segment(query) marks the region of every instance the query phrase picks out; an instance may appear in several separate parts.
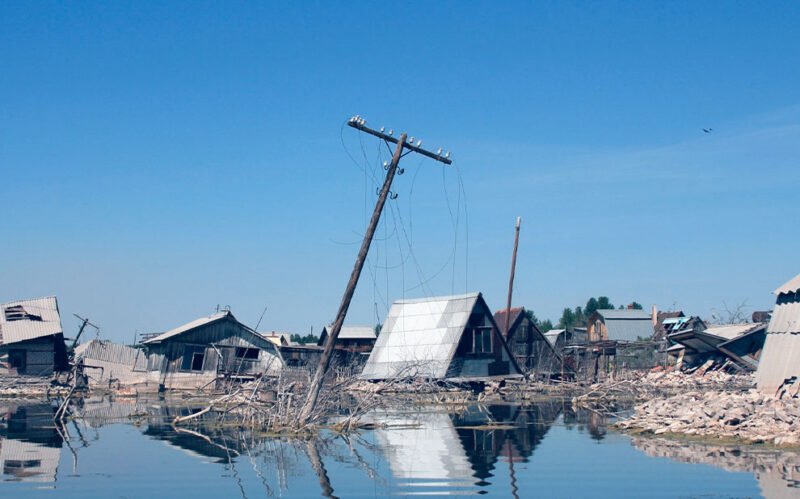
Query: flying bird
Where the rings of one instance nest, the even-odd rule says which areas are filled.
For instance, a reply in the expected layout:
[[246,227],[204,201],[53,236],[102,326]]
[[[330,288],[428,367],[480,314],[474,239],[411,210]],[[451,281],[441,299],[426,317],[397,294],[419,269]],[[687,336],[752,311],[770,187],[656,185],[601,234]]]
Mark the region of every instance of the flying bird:
[[703,128],[702,130],[706,133],[710,133],[714,130],[711,128]]

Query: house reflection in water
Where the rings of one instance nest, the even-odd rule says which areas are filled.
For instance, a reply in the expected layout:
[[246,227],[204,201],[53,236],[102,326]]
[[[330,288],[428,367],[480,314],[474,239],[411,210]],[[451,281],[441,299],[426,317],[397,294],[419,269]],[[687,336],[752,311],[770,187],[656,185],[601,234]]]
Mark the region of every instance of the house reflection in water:
[[478,493],[474,488],[487,486],[499,459],[508,463],[527,462],[561,412],[561,404],[554,403],[527,407],[499,405],[481,409],[475,406],[457,415],[438,412],[399,414],[389,414],[382,417],[392,428],[374,430],[380,446],[386,454],[393,476],[399,480],[398,487],[421,489],[431,493],[454,494]]
[[0,402],[0,467],[3,481],[55,482],[63,440],[53,425],[54,407],[48,403],[26,404]]

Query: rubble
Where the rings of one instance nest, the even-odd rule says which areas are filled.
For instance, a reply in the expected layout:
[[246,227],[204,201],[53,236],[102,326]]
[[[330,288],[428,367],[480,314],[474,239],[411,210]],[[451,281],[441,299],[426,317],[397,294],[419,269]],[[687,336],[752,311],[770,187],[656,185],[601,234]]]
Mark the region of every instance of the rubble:
[[794,447],[800,446],[800,398],[779,399],[764,395],[753,389],[741,392],[731,391],[691,391],[663,399],[650,400],[635,407],[635,415],[615,425],[620,428],[658,435],[678,434],[715,439],[732,439],[748,443],[769,443],[777,446]]

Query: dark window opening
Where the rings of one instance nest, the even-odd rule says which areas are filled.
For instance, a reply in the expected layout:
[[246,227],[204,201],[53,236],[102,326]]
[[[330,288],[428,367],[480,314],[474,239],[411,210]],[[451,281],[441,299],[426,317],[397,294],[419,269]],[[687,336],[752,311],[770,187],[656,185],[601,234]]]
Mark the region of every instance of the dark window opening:
[[205,357],[205,347],[188,345],[184,347],[184,353],[181,365],[181,369],[185,371],[202,371]]
[[4,312],[6,321],[30,320],[31,321],[42,321],[42,317],[39,315],[33,314],[26,311],[23,306],[19,305],[11,306],[5,308]]
[[27,358],[25,350],[11,349],[8,353],[8,361],[11,368],[16,368],[18,372],[23,372],[26,368],[26,362]]
[[251,348],[237,347],[235,354],[237,359],[254,360],[258,360],[259,356],[260,350],[256,348]]

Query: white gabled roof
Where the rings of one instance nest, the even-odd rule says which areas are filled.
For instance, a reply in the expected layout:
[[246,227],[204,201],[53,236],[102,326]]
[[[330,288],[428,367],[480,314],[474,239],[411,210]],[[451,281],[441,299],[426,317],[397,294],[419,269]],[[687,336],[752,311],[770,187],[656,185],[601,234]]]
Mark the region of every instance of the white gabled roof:
[[209,316],[196,319],[183,325],[161,334],[153,338],[148,339],[142,342],[144,344],[158,343],[164,340],[181,334],[198,327],[203,326],[233,315],[228,311],[224,311],[213,314]]
[[[0,345],[16,343],[63,333],[56,297],[46,297],[38,299],[15,301],[0,305]],[[9,320],[10,317],[20,315],[30,317],[14,320]]]
[[364,379],[388,379],[398,377],[425,377],[437,379],[444,378],[463,331],[467,325],[472,311],[480,296],[480,292],[461,295],[396,301],[392,306],[362,373]]

